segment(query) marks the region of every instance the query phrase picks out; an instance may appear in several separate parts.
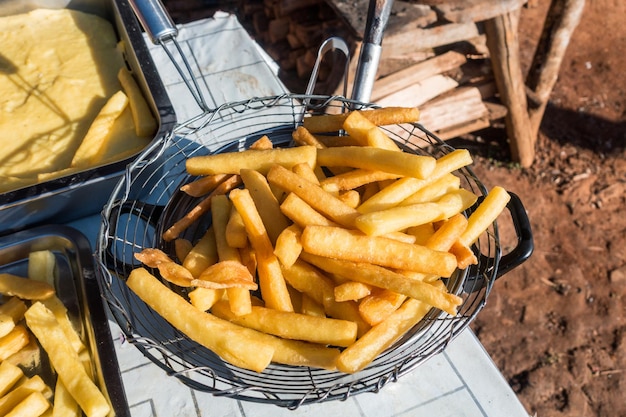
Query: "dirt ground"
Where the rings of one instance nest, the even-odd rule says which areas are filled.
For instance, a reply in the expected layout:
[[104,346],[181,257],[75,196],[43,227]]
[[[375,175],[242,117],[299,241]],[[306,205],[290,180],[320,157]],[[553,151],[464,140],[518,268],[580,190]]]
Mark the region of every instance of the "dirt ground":
[[[507,168],[506,157],[499,160],[487,159],[477,165],[479,176],[489,183],[503,185],[520,196],[528,212],[535,242],[535,252],[527,262],[498,280],[484,310],[479,314],[472,327],[530,413],[542,417],[571,416],[583,417],[626,416],[626,296],[626,219],[624,215],[626,178],[626,79],[623,75],[626,49],[625,3],[619,0],[587,0],[584,15],[571,41],[544,119],[537,145],[537,159],[530,169]],[[523,9],[520,25],[521,57],[529,64],[546,10],[543,0],[535,7]]]
[[[587,0],[582,20],[571,40],[537,140],[537,156],[532,168],[520,169],[511,163],[503,129],[493,128],[480,133],[469,146],[475,155],[477,176],[488,186],[501,185],[519,196],[528,212],[535,242],[535,251],[529,260],[497,281],[485,307],[471,326],[531,415],[542,417],[626,417],[626,261],[626,217],[622,213],[626,200],[626,39],[626,3],[622,0]],[[536,0],[522,10],[520,25],[520,42],[523,70],[529,67],[549,1]],[[192,18],[209,17],[212,10],[198,10],[197,4],[174,1],[164,2],[169,6],[187,4],[176,11],[178,22],[194,13]],[[503,249],[511,246],[505,223],[503,233]]]

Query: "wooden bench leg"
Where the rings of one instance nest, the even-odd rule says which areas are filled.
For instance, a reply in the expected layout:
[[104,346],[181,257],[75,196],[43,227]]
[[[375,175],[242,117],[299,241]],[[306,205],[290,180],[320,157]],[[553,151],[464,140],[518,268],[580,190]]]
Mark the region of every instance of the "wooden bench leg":
[[504,14],[488,20],[484,23],[488,49],[489,48],[494,76],[501,100],[508,110],[506,118],[506,127],[510,145],[512,159],[517,162],[523,167],[527,167],[532,164],[534,157],[534,140],[527,108],[526,90],[519,59],[519,47],[518,32],[519,10]]

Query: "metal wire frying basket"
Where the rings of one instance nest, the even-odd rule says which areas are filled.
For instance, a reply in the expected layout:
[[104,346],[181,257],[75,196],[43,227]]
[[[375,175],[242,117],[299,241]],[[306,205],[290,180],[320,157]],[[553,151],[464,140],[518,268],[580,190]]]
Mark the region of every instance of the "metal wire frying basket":
[[[181,124],[170,134],[157,141],[127,168],[126,174],[118,184],[104,209],[100,237],[97,243],[98,276],[105,300],[126,338],[154,363],[192,388],[217,395],[293,408],[304,404],[345,399],[358,393],[378,391],[388,383],[396,380],[445,348],[474,318],[483,307],[496,278],[524,261],[533,249],[526,213],[515,194],[508,206],[518,234],[518,246],[506,254],[502,255],[497,223],[493,223],[473,248],[478,256],[478,264],[464,270],[459,270],[446,282],[449,291],[462,297],[463,301],[454,318],[434,308],[412,329],[362,371],[350,375],[334,371],[271,363],[261,374],[231,365],[172,326],[142,301],[126,286],[125,281],[132,269],[142,265],[134,259],[134,254],[146,248],[161,248],[173,254],[172,248],[161,239],[161,233],[197,203],[196,199],[180,195],[180,186],[194,179],[185,171],[185,161],[189,157],[217,152],[232,152],[244,149],[264,134],[278,146],[290,146],[292,133],[302,122],[303,115],[341,112],[347,109],[375,107],[371,104],[336,96],[285,94],[278,96],[257,98],[225,104],[214,110],[204,109],[199,116]],[[402,124],[382,128],[404,151],[438,158],[454,150],[419,124]],[[482,197],[488,191],[468,166],[457,172],[465,188]],[[183,237],[194,243],[203,235],[210,223],[209,215],[186,230]]]

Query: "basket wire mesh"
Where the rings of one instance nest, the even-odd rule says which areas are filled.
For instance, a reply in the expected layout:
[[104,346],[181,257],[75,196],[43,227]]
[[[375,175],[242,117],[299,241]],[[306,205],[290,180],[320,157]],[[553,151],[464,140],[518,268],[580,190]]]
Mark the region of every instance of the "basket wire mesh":
[[[375,106],[339,97],[286,94],[280,96],[257,98],[223,105],[179,126],[170,134],[158,141],[129,166],[124,177],[118,184],[103,211],[100,238],[97,243],[98,275],[105,298],[115,319],[128,339],[146,356],[166,371],[194,389],[248,401],[268,403],[295,409],[303,404],[345,399],[355,394],[378,391],[388,383],[396,380],[445,348],[460,332],[464,330],[483,307],[498,273],[498,266],[501,256],[497,224],[493,224],[474,246],[480,262],[466,270],[458,271],[447,281],[448,289],[464,299],[454,318],[434,308],[415,327],[361,371],[350,375],[328,370],[283,365],[272,363],[262,374],[232,366],[204,347],[192,341],[168,323],[127,288],[125,281],[132,269],[140,266],[133,255],[145,248],[161,248],[172,253],[160,236],[179,213],[183,213],[197,202],[194,198],[180,198],[179,187],[192,180],[185,170],[185,160],[191,156],[243,150],[262,135],[268,135],[278,146],[289,146],[292,132],[302,121],[302,114],[338,113],[348,108],[363,108]],[[387,134],[406,151],[438,158],[454,150],[418,123],[384,127]],[[488,192],[469,166],[457,171],[463,186],[481,197]],[[188,229],[182,237],[196,242],[206,230],[211,219],[204,219]]]

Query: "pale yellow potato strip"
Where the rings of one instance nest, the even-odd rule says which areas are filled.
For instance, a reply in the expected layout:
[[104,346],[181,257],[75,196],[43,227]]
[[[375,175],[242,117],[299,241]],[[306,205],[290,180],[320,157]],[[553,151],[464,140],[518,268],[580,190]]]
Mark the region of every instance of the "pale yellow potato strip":
[[283,266],[288,267],[292,266],[296,261],[301,253],[302,247],[300,243],[300,237],[302,230],[297,224],[293,224],[283,230],[283,232],[279,235],[275,246],[274,253],[280,261]]
[[52,417],[80,417],[80,408],[78,404],[68,391],[62,381],[58,379],[55,386],[52,413]]
[[292,287],[308,296],[320,305],[324,305],[325,297],[333,296],[334,287],[335,285],[332,280],[323,274],[317,269],[302,260],[298,259],[294,264],[288,267],[284,266],[282,268],[285,279]]
[[260,172],[247,169],[240,169],[240,175],[245,186],[249,191],[253,201],[266,229],[271,242],[275,244],[277,237],[290,223],[286,216],[281,212],[279,203],[272,191],[266,179]]
[[470,216],[468,220],[468,225],[464,233],[459,239],[460,243],[468,247],[478,240],[479,236],[493,223],[506,207],[510,200],[510,196],[506,190],[499,186],[495,186],[487,195],[474,212]]
[[18,324],[6,335],[0,338],[0,361],[3,361],[19,351],[29,344],[29,334],[27,329],[22,324]]
[[327,272],[348,277],[373,286],[390,290],[427,303],[452,315],[456,315],[456,310],[462,301],[460,297],[440,290],[428,283],[410,279],[400,274],[376,265],[329,258],[303,253],[302,259]]
[[[362,115],[373,123],[378,126],[406,123],[411,123],[419,121],[420,111],[415,107],[387,107],[360,111]],[[312,133],[334,132],[341,129],[345,120],[349,113],[340,114],[318,115],[304,118],[303,125]]]
[[315,171],[309,165],[305,163],[295,165],[292,169],[292,171],[303,178],[317,185],[320,185],[320,181]]
[[54,287],[55,283],[55,277],[56,259],[54,253],[49,250],[43,250],[39,251],[33,251],[28,254],[28,265],[27,276],[31,279],[45,282]]
[[456,268],[456,258],[451,254],[445,252],[437,251],[421,246],[382,237],[364,235],[360,233],[340,228],[311,225],[304,228],[301,238],[301,242],[305,252],[316,255],[358,262],[370,263],[391,268],[415,271],[449,278]]
[[192,248],[183,261],[183,266],[191,273],[194,278],[198,278],[203,271],[211,265],[218,261],[217,247],[215,233],[213,228],[211,225],[196,244]]
[[191,196],[196,197],[200,197],[205,195],[209,193],[214,190],[217,186],[230,176],[226,174],[216,174],[214,175],[205,176],[181,186],[180,190]]
[[305,179],[281,166],[275,165],[269,172],[267,177],[269,182],[287,191],[295,194],[315,209],[330,219],[343,226],[348,227],[353,227],[355,218],[360,214],[356,210],[340,200],[333,195],[323,190],[320,186],[313,184]]
[[209,175],[225,173],[230,174],[239,174],[241,169],[250,169],[258,171],[265,175],[273,165],[278,164],[290,169],[295,165],[299,163],[306,162],[312,167],[316,165],[316,148],[312,146],[301,146],[289,148],[259,149],[246,150],[239,152],[233,152],[191,157],[186,160],[186,168],[188,173],[192,175]]
[[100,390],[91,379],[87,373],[77,354],[68,342],[64,332],[52,312],[41,303],[36,301],[25,313],[25,318],[29,328],[36,337],[46,352],[52,365],[70,393],[74,398],[88,417],[106,416],[110,412],[111,406]]
[[358,209],[362,213],[380,210],[392,207],[401,204],[406,199],[424,187],[434,182],[444,176],[473,162],[469,151],[462,149],[458,149],[437,159],[433,170],[427,178],[404,178],[400,179],[393,184],[384,188],[367,200],[362,203]]
[[300,126],[292,133],[292,137],[294,142],[301,146],[306,145],[313,146],[317,148],[325,148],[326,146],[321,142],[310,132],[304,126]]
[[72,323],[69,318],[67,309],[61,300],[56,295],[42,301],[42,302],[53,314],[66,335],[68,341],[76,352],[79,353],[86,349],[86,348],[77,330]]
[[233,365],[259,372],[263,371],[271,361],[274,349],[261,339],[256,331],[242,327],[221,319],[197,309],[175,293],[170,290],[146,270],[141,267],[132,271],[127,280],[127,284],[131,290],[173,326],[193,340],[209,349]]
[[373,171],[362,169],[357,169],[350,171],[327,178],[320,182],[323,189],[329,192],[336,192],[346,190],[351,190],[373,182],[399,178],[399,174],[393,174],[382,171]]
[[114,124],[125,109],[129,102],[128,96],[121,90],[111,96],[102,108],[92,123],[75,154],[71,162],[71,167],[82,167],[97,163],[101,157],[106,147],[106,143],[110,136]]
[[7,273],[2,273],[0,276],[0,294],[11,296],[16,296],[22,299],[31,300],[42,300],[51,297],[55,292],[54,287],[45,282],[33,280],[23,277]]
[[333,167],[351,167],[375,171],[377,170],[408,177],[412,177],[422,179],[427,178],[432,172],[436,165],[436,159],[430,156],[420,155],[403,152],[398,152],[386,149],[358,146],[349,146],[347,147],[337,147],[321,149],[317,149],[317,162],[320,166]]
[[12,388],[24,375],[24,374],[21,368],[7,361],[3,361],[0,365],[0,397],[4,396],[8,392],[12,389]]
[[305,341],[327,345],[345,347],[353,343],[357,336],[357,327],[356,323],[344,320],[312,316],[293,312],[286,312],[258,306],[252,306],[252,313],[241,316],[229,316],[226,303],[218,302],[213,306],[212,311],[217,316],[230,320],[234,323],[266,333],[288,339]]
[[244,248],[248,245],[248,241],[247,236],[241,215],[237,211],[234,207],[232,207],[229,219],[225,230],[226,238],[228,245],[239,249]]
[[372,287],[366,284],[359,282],[353,281],[349,281],[342,284],[338,285],[334,288],[334,295],[335,301],[340,302],[352,300],[354,301],[359,300],[371,294]]
[[18,297],[13,296],[15,297],[11,297],[2,304],[0,304],[0,314],[8,315],[12,318],[15,323],[19,322],[23,317],[23,315],[27,309],[27,307],[23,300]]
[[10,332],[12,331],[15,326],[15,322],[13,320],[11,316],[4,314],[0,314],[0,337],[2,337],[6,335]]
[[[212,205],[212,223],[215,234],[218,257],[220,261],[233,261],[241,264],[241,257],[237,248],[230,247],[226,239],[226,229],[230,216],[232,205],[227,196],[223,195],[214,197]],[[250,291],[245,288],[239,288],[233,287],[226,290],[230,305],[231,310],[237,315],[248,314],[251,310],[251,306]]]
[[353,344],[342,352],[337,360],[337,369],[346,373],[353,373],[363,369],[369,364],[381,353],[390,346],[424,317],[431,308],[428,304],[415,300],[409,299],[397,310],[386,319],[373,327]]
[[350,136],[354,137],[364,146],[369,146],[396,151],[400,151],[400,149],[396,143],[383,131],[375,124],[364,116],[362,112],[355,111],[350,113],[343,123],[343,128]]
[[289,193],[281,204],[281,210],[289,219],[302,228],[310,224],[333,226],[338,226],[338,224],[327,218],[308,204],[294,193]]
[[401,202],[400,205],[405,205],[435,201],[447,193],[460,188],[460,178],[452,173],[448,173],[435,181],[425,186]]
[[368,323],[373,326],[381,322],[399,308],[406,299],[407,296],[385,289],[376,288],[371,294],[359,302],[359,311],[364,320]]
[[140,137],[148,137],[152,135],[156,132],[158,125],[144,96],[139,86],[130,72],[126,67],[121,67],[118,73],[118,79],[124,91],[128,97],[136,134]]
[[40,417],[50,406],[50,404],[41,392],[34,391],[29,394],[8,413],[3,416],[7,417]]
[[237,210],[241,215],[248,234],[249,240],[256,253],[258,263],[257,268],[260,289],[264,300],[267,306],[282,311],[293,311],[293,306],[291,302],[285,281],[281,271],[278,259],[274,253],[274,249],[262,220],[256,208],[249,191],[246,189],[235,189],[230,194],[230,199]]
[[373,236],[379,236],[404,230],[410,227],[428,223],[441,218],[443,213],[441,207],[435,203],[418,203],[406,206],[397,206],[378,211],[370,212],[360,215],[355,221],[355,226],[365,234]]

